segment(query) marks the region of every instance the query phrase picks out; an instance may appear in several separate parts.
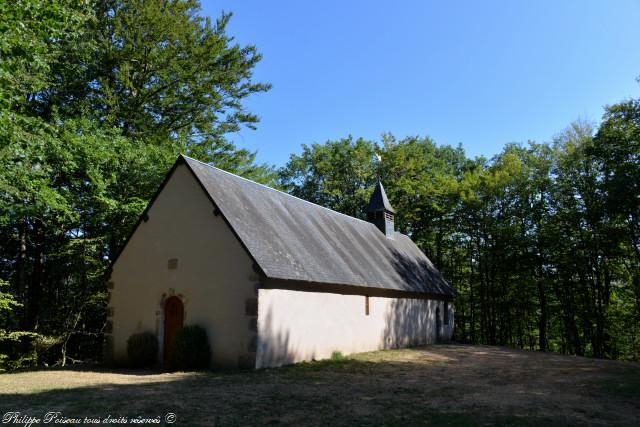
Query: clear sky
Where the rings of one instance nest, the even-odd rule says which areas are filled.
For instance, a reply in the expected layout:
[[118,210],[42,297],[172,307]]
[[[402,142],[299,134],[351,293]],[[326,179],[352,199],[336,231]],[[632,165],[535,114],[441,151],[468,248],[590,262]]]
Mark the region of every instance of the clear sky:
[[578,118],[599,121],[603,106],[631,97],[640,97],[640,84],[635,80],[640,74],[640,0],[372,1],[267,1],[261,0],[203,1],[203,13],[216,18],[222,9],[235,13],[227,30],[240,44],[254,43],[265,58],[255,69],[255,80],[274,84],[271,91],[253,96],[244,104],[262,118],[256,131],[246,129],[232,138],[238,146],[258,151],[258,161],[284,165],[292,152],[300,152],[301,145],[352,135],[378,140],[382,132],[390,132],[397,136],[428,135],[440,144],[462,144],[469,155],[493,156],[507,143],[531,140],[545,142]]

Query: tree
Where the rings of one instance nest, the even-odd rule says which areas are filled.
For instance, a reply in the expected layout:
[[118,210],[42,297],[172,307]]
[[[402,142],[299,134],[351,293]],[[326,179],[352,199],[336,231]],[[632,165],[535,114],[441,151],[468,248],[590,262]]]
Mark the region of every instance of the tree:
[[[494,158],[467,159],[461,147],[438,146],[428,138],[410,137],[398,140],[392,135],[384,135],[380,143],[351,138],[303,147],[302,155],[291,155],[290,162],[280,171],[282,185],[296,195],[350,215],[359,216],[377,179],[382,179],[391,203],[396,209],[396,229],[409,235],[434,262],[456,289],[456,336],[462,341],[612,358],[638,359],[638,316],[636,238],[638,199],[637,104],[610,107],[594,139],[594,129],[589,123],[575,122],[549,144],[509,144]],[[381,156],[382,162],[376,162],[374,154]]]
[[[10,278],[19,299],[25,299],[29,270],[27,253],[28,235],[32,230],[29,218],[39,218],[41,212],[48,210],[56,212],[60,200],[47,186],[41,160],[38,156],[46,140],[55,132],[51,123],[31,111],[29,104],[44,90],[52,84],[51,71],[60,65],[64,51],[62,39],[72,43],[84,36],[84,25],[90,12],[86,4],[67,1],[31,1],[3,2],[0,6],[2,33],[0,40],[0,50],[2,57],[0,64],[0,163],[3,167],[0,173],[0,224],[3,253],[1,257],[0,274]],[[25,317],[21,323],[24,327],[27,322]]]
[[595,136],[590,152],[601,177],[599,181],[600,192],[605,199],[605,212],[611,223],[608,233],[610,239],[617,243],[618,273],[624,279],[613,283],[612,315],[615,319],[611,326],[615,328],[614,336],[620,341],[621,351],[626,354],[640,355],[640,269],[640,195],[640,128],[640,100],[629,100],[606,108],[602,123]]
[[376,147],[373,143],[360,138],[355,141],[351,136],[337,141],[328,141],[324,144],[303,145],[301,155],[292,155],[286,166],[279,171],[280,177],[280,185],[296,196],[304,199],[355,217],[363,217],[363,210],[372,187],[377,179],[374,167],[374,159]]
[[94,357],[101,354],[101,334],[105,324],[106,292],[104,277],[108,266],[178,154],[183,152],[259,181],[272,182],[276,174],[271,167],[255,164],[255,153],[238,149],[224,138],[244,125],[254,127],[258,117],[244,110],[241,102],[249,95],[266,91],[269,85],[251,82],[253,67],[261,59],[254,46],[237,46],[224,30],[231,15],[223,14],[214,25],[198,15],[197,1],[95,1],[44,0],[1,3],[0,78],[0,277],[8,278],[11,292],[22,305],[14,309],[6,321],[8,328],[44,333],[64,357]]
[[2,292],[2,288],[10,286],[5,280],[0,279],[0,314],[4,315],[4,313],[9,312],[15,307],[20,307],[20,302],[16,301],[12,294],[6,292]]
[[1,2],[0,7],[0,57],[0,110],[3,114],[2,136],[6,137],[10,121],[15,121],[19,126],[22,121],[16,117],[25,112],[26,101],[33,98],[34,94],[47,88],[52,82],[52,70],[62,66],[61,61],[64,54],[63,44],[72,44],[82,39],[84,35],[84,24],[89,19],[90,11],[86,2],[62,0],[55,1],[47,0],[18,0],[10,2]]
[[214,23],[198,14],[200,6],[198,0],[98,0],[94,6],[95,19],[88,22],[88,36],[95,47],[88,57],[78,59],[78,52],[66,55],[74,63],[79,63],[73,79],[66,78],[69,72],[68,64],[54,71],[60,84],[36,102],[36,108],[46,111],[56,108],[66,116],[76,117],[90,112],[99,123],[121,129],[123,136],[162,144],[172,140],[180,141],[185,152],[206,161],[215,161],[220,152],[227,156],[234,148],[223,138],[228,133],[238,131],[243,124],[253,129],[259,118],[243,108],[242,101],[252,94],[267,91],[271,85],[252,82],[253,69],[262,58],[254,45],[238,46],[225,31],[232,14],[222,13]]

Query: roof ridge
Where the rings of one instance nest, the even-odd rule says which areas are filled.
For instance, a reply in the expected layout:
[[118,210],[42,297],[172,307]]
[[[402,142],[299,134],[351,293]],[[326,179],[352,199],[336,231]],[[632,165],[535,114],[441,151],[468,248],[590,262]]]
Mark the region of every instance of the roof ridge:
[[375,227],[375,225],[365,220],[345,214],[323,206],[309,201],[301,198],[280,190],[276,189],[241,176],[209,164],[188,156],[183,154],[179,154],[186,159],[192,160],[201,164],[207,167],[220,171],[224,173],[243,180],[281,194],[285,196],[293,198],[312,205],[329,211],[336,214],[344,216],[353,220],[359,221],[364,223],[369,224]]

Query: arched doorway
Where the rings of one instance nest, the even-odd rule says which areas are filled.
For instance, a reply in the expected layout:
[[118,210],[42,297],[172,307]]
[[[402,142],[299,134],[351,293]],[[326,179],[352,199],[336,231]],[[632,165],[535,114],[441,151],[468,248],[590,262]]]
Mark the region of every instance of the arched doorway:
[[183,326],[184,308],[182,301],[176,296],[171,296],[165,301],[164,312],[164,350],[163,359],[165,366],[169,362],[171,355],[171,344],[175,331]]

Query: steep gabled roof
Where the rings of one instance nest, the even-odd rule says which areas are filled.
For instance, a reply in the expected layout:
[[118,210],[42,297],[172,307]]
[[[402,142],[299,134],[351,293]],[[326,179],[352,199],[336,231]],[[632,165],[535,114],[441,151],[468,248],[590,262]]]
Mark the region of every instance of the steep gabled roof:
[[183,156],[184,160],[216,206],[267,278],[323,284],[354,286],[447,296],[452,296],[454,291],[427,257],[407,236],[398,233],[390,240],[371,223],[342,214]]
[[393,213],[395,212],[388,199],[385,191],[380,181],[376,186],[368,204],[365,209],[365,212],[369,212],[386,211]]

